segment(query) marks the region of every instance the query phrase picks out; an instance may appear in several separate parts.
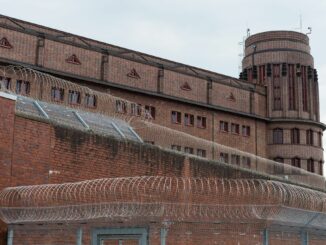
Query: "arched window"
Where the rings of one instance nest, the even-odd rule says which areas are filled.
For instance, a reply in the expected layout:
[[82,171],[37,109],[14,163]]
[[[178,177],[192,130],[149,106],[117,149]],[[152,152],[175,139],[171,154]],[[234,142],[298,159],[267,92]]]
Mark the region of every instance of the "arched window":
[[309,145],[313,145],[314,143],[314,134],[313,130],[310,129],[306,131],[306,144]]
[[273,129],[273,143],[276,144],[283,144],[283,129],[277,128],[275,129]]

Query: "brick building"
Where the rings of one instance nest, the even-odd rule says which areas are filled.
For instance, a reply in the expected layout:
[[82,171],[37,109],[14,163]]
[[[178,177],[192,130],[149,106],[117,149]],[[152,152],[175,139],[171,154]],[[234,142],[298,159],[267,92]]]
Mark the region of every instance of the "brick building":
[[[230,195],[231,204],[240,201],[242,205],[273,205],[285,207],[277,211],[279,219],[268,216],[244,225],[247,221],[244,217],[236,219],[236,227],[217,216],[222,222],[204,221],[197,225],[194,221],[172,222],[177,229],[161,227],[164,222],[156,217],[148,220],[137,217],[110,221],[110,229],[101,232],[101,227],[107,226],[106,220],[72,222],[60,219],[55,221],[34,215],[34,219],[24,220],[21,214],[10,220],[6,209],[0,212],[9,225],[8,244],[36,244],[44,242],[43,237],[51,244],[89,243],[98,244],[95,237],[104,236],[104,244],[160,244],[166,239],[167,244],[234,244],[240,241],[244,244],[262,243],[267,244],[292,244],[306,240],[309,233],[311,244],[324,244],[324,234],[320,224],[324,219],[324,201],[325,182],[322,177],[323,161],[322,136],[325,125],[319,121],[318,76],[311,57],[308,37],[301,33],[286,31],[275,31],[256,34],[247,38],[242,72],[239,79],[100,42],[0,15],[0,45],[1,81],[0,112],[0,167],[1,173],[0,188],[31,185],[57,184],[105,178],[148,176],[165,176],[176,178],[211,178],[259,180],[282,182],[285,190],[291,193],[293,184],[299,186],[292,193],[303,192],[301,196],[296,194],[290,195],[281,200],[264,199],[264,190],[253,197]],[[33,203],[23,192],[17,200],[13,198],[7,204],[4,193],[0,203],[8,208],[32,208],[39,205],[37,200]],[[123,119],[138,118],[133,126],[143,118],[153,126],[145,132],[141,127],[132,127],[113,120],[112,115]],[[188,202],[192,205],[211,205],[216,199],[197,197],[195,192]],[[310,222],[281,220],[282,212],[313,218]],[[196,230],[203,233],[213,230],[219,230],[222,237],[206,237],[196,234]],[[98,111],[106,115],[104,120],[111,128],[95,123]],[[183,196],[175,195],[176,203],[184,201]],[[64,106],[79,109],[71,114]],[[269,182],[262,187],[277,189]],[[58,115],[54,111],[51,104],[57,104]],[[311,224],[317,216],[320,220],[318,224]],[[58,207],[49,201],[44,206]],[[43,193],[39,191],[41,200],[47,200]],[[217,199],[222,205],[228,202],[224,199]],[[175,200],[162,198],[161,203]],[[76,200],[65,200],[72,206]],[[308,198],[312,191],[315,198]],[[88,116],[80,116],[86,110]],[[14,193],[19,193],[20,189],[13,189]],[[284,164],[281,173],[278,168]],[[62,205],[69,205],[60,199]],[[316,206],[308,206],[315,201]],[[129,200],[128,194],[123,201]]]

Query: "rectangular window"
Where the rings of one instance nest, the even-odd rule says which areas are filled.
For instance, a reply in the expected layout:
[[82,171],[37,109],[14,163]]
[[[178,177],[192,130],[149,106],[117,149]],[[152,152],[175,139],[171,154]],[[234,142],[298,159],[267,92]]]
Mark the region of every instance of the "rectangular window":
[[155,119],[156,114],[156,110],[155,107],[147,105],[145,105],[145,118],[150,119]]
[[232,154],[231,157],[231,164],[238,165],[240,165],[240,156],[238,155]]
[[149,144],[154,145],[155,144],[154,141],[144,141],[145,144]]
[[91,108],[95,108],[97,104],[96,96],[94,95],[89,94],[85,94],[85,106]]
[[263,65],[259,66],[259,80],[258,80],[261,85],[265,83],[266,75],[265,71],[265,67],[266,66]]
[[21,80],[17,80],[16,85],[16,92],[17,94],[28,95],[30,92],[30,82]]
[[248,81],[252,81],[253,79],[253,73],[251,68],[247,70],[248,74]]
[[308,159],[307,162],[307,171],[314,173],[315,171],[314,164],[314,160],[312,159]]
[[197,149],[197,156],[199,156],[205,158],[206,156],[206,150],[201,149]]
[[289,66],[289,76],[288,80],[289,84],[288,89],[289,106],[289,110],[295,110],[296,97],[295,94],[295,68],[293,64],[292,64],[290,65]]
[[240,127],[239,124],[231,123],[231,133],[235,134],[239,134],[240,132],[239,133],[240,128],[239,130]]
[[244,124],[242,127],[242,135],[244,136],[248,136],[246,137],[250,136],[250,126],[246,126]]
[[251,158],[249,157],[243,156],[242,159],[242,165],[247,168],[251,168]]
[[185,153],[192,154],[194,153],[194,149],[190,147],[185,147],[184,150]]
[[194,126],[194,115],[186,113],[185,112],[184,121],[185,125],[188,126]]
[[[284,174],[284,165],[282,164],[276,164],[275,162],[274,167],[274,174]],[[274,157],[274,161],[280,163],[284,163],[284,159],[279,157],[275,158]]]
[[5,77],[0,76],[0,89],[4,89],[9,90],[11,89],[11,78]]
[[291,165],[294,167],[301,168],[301,162],[299,158],[294,158],[292,159],[291,160]]
[[323,163],[321,160],[319,163],[319,174],[322,175],[323,175]]
[[292,128],[294,129],[291,129],[291,143],[294,144],[300,144],[300,130],[296,128]]
[[314,143],[314,132],[311,130],[307,130],[306,133],[306,144],[309,145],[313,145]]
[[302,99],[303,107],[303,111],[308,111],[308,87],[307,72],[307,68],[304,66],[302,66],[301,69],[302,85]]
[[52,100],[57,102],[64,101],[64,90],[63,88],[53,87],[51,89],[51,98]]
[[283,130],[278,128],[277,129],[273,129],[273,144],[283,144]]
[[171,149],[177,151],[181,151],[181,146],[179,145],[171,145]]
[[318,132],[318,146],[321,147],[322,147],[322,133],[320,132]]
[[80,104],[80,99],[81,97],[80,92],[71,90],[69,90],[68,97],[68,103],[71,104]]
[[229,163],[229,157],[228,153],[222,153],[221,151],[220,156],[220,161],[224,162],[225,163]]
[[171,113],[171,122],[177,124],[181,124],[181,112],[173,111]]
[[220,131],[224,132],[228,132],[229,131],[228,126],[228,122],[222,121],[220,121]]
[[206,128],[206,117],[198,116],[197,117],[197,127],[200,128]]
[[131,114],[134,116],[141,116],[141,111],[142,113],[141,108],[141,104],[133,103],[131,103]]
[[126,113],[127,111],[127,103],[125,101],[121,100],[116,100],[116,112],[121,113]]
[[273,101],[273,106],[274,110],[280,110],[282,109],[281,98],[281,90],[280,73],[280,65],[273,65]]

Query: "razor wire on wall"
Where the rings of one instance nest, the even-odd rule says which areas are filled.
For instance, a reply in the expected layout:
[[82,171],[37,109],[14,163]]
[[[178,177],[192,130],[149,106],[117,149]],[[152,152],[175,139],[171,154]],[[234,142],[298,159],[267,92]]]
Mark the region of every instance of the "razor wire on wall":
[[7,224],[37,222],[63,222],[86,221],[102,219],[114,220],[118,219],[131,220],[136,219],[178,222],[238,222],[245,221],[250,223],[260,221],[287,225],[306,226],[317,228],[326,227],[326,194],[321,192],[275,181],[247,179],[190,178],[164,177],[158,177],[143,176],[137,177],[113,178],[92,180],[73,183],[15,187],[7,188],[0,192],[0,216]]
[[[283,179],[290,180],[296,183],[304,184],[322,189],[325,189],[325,180],[323,177],[300,168],[293,167],[289,165],[277,162],[246,152],[214,142],[207,140],[155,123],[148,108],[127,100],[116,97],[106,92],[100,92],[50,75],[33,70],[29,68],[13,66],[0,66],[1,90],[7,92],[15,94],[22,94],[33,99],[64,106],[66,110],[72,109],[86,112],[91,115],[97,113],[97,120],[100,121],[106,116],[123,120],[130,124],[137,133],[146,142],[156,142],[154,144],[166,149],[170,149],[172,145],[187,145],[193,149],[199,148],[205,150],[206,154],[206,158],[210,160],[225,161],[220,155],[222,153],[239,158],[239,162],[233,165],[255,171],[274,175]],[[56,99],[56,95],[52,95],[61,90],[69,91],[70,101],[66,99],[60,100],[60,96]],[[25,91],[29,92],[26,95],[17,84],[10,83],[10,79],[12,80],[16,79],[21,81],[20,86],[23,86],[23,81],[28,81],[29,85],[25,84]],[[90,106],[83,100],[87,98],[93,98],[94,106]],[[56,123],[64,123],[64,121],[55,117]],[[28,114],[28,111],[20,110],[16,107],[19,112]],[[75,95],[79,103],[71,103],[76,101]],[[192,157],[194,153],[189,152]],[[130,110],[127,114],[125,110]]]

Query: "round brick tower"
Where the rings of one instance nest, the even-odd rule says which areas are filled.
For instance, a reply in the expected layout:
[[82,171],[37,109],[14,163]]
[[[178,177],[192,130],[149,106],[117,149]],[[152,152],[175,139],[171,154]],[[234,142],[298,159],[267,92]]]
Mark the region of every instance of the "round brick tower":
[[243,70],[239,77],[243,79],[256,84],[266,86],[267,90],[266,116],[269,120],[267,127],[268,146],[267,146],[269,158],[281,162],[305,169],[318,174],[322,174],[323,160],[322,135],[325,125],[319,122],[319,103],[318,80],[317,72],[314,66],[313,58],[310,52],[309,40],[308,36],[302,33],[290,31],[270,31],[253,35],[247,38],[245,44],[245,56],[242,63]]

